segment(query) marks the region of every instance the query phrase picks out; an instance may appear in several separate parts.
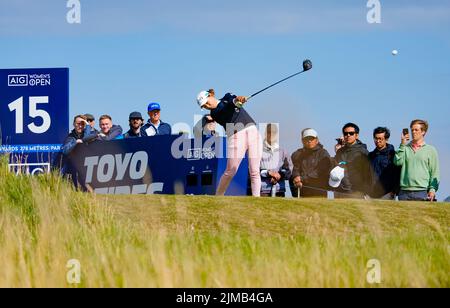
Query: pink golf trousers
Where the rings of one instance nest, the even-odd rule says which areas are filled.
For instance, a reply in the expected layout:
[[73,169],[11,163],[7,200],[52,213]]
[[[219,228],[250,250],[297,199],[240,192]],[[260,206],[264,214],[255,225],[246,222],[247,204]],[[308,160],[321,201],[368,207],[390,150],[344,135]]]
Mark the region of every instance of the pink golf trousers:
[[219,185],[217,189],[216,195],[221,196],[225,195],[227,189],[238,170],[241,163],[247,151],[248,151],[249,165],[252,193],[253,197],[260,197],[261,186],[260,167],[262,152],[262,142],[257,127],[253,125],[243,130],[236,133],[228,138],[227,143],[227,166],[226,170],[221,178]]

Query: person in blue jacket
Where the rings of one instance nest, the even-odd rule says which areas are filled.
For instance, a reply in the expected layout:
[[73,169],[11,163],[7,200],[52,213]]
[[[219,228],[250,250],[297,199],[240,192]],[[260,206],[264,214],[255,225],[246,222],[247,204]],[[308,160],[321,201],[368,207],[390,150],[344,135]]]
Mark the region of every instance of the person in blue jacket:
[[162,121],[161,120],[161,107],[159,103],[152,102],[148,106],[148,114],[150,118],[147,124],[144,125],[141,130],[143,136],[169,135],[173,134],[172,133],[172,129],[170,125]]
[[73,151],[77,144],[88,143],[94,140],[97,136],[91,129],[87,121],[86,116],[82,115],[77,115],[74,119],[73,124],[74,128],[70,134],[67,137],[62,147],[62,154],[67,156]]
[[104,141],[109,141],[114,140],[123,139],[123,131],[120,125],[113,125],[111,116],[107,115],[104,115],[100,117],[100,125],[101,131],[98,135],[98,139]]
[[75,149],[78,144],[86,144],[96,140],[97,139],[97,135],[91,128],[89,124],[85,115],[78,115],[74,117],[73,124],[74,128],[66,138],[62,146],[61,151],[53,158],[52,163],[52,169],[61,173],[65,177],[69,177],[77,188],[78,186],[77,174],[71,163],[69,158],[72,153]]
[[401,169],[394,164],[394,160],[396,152],[394,146],[388,143],[390,136],[390,130],[385,127],[379,127],[374,130],[373,136],[376,149],[369,154],[369,157],[373,170],[374,181],[371,196],[373,198],[389,199],[393,200],[400,190],[400,177]]

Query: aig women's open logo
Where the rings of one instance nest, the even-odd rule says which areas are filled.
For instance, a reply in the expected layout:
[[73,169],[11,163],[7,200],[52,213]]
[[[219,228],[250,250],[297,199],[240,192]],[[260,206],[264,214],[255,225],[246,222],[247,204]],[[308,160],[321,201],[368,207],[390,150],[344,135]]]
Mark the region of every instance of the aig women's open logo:
[[20,75],[8,75],[8,87],[17,87],[38,86],[50,86],[51,84],[51,75],[49,74],[36,74],[28,75],[22,74]]

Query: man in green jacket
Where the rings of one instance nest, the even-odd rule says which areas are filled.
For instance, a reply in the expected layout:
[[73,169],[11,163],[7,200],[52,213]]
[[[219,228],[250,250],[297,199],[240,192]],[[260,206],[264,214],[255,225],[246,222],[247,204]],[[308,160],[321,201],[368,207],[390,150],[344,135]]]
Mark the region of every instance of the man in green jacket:
[[438,155],[436,150],[433,146],[426,144],[424,139],[429,127],[428,122],[421,120],[416,120],[411,122],[412,142],[408,143],[410,139],[409,131],[402,134],[402,143],[396,154],[394,161],[395,165],[401,167],[401,175],[400,184],[401,190],[399,196],[399,201],[434,201],[439,187],[440,176]]

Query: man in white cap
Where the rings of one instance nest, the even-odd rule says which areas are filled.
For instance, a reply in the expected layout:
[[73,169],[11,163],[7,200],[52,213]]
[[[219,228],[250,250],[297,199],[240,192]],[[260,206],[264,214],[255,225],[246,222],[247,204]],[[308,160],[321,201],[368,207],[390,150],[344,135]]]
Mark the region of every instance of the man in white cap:
[[292,154],[291,158],[294,165],[291,181],[291,190],[294,197],[298,197],[300,193],[300,197],[312,197],[327,198],[327,184],[331,167],[331,161],[329,153],[327,151],[320,143],[317,131],[311,128],[303,129],[301,136],[302,138],[303,147]]

